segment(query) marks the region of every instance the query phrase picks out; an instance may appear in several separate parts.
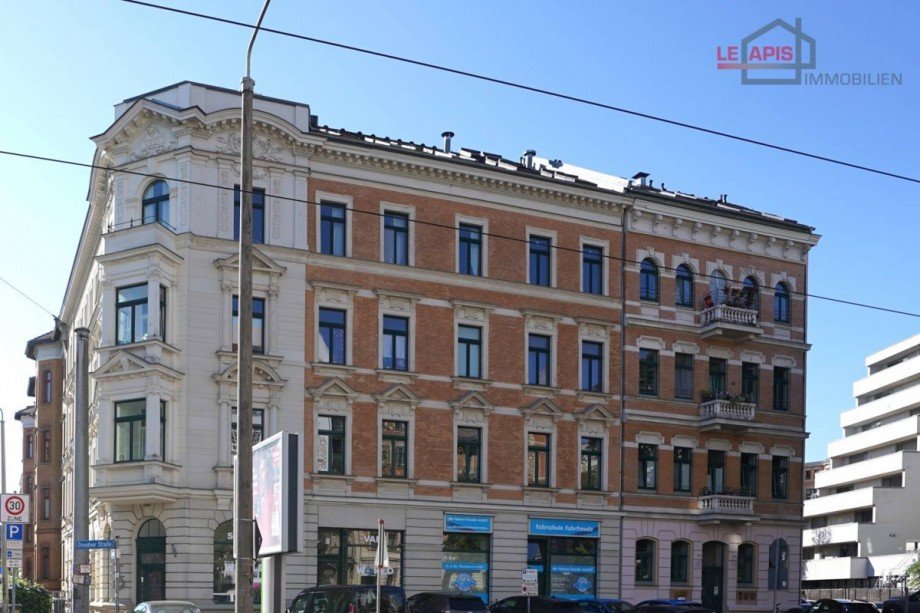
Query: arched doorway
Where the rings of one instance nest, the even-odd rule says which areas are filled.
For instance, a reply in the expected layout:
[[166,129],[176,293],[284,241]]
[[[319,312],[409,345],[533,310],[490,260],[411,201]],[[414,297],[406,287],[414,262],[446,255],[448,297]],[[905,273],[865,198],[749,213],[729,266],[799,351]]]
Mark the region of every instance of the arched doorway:
[[703,544],[702,579],[702,591],[701,598],[703,606],[718,613],[722,613],[724,600],[724,574],[725,544],[719,541],[710,541]]
[[166,552],[166,532],[162,523],[156,519],[149,519],[142,525],[136,540],[137,563],[136,586],[136,602],[142,602],[156,600],[164,600],[166,596],[166,570],[165,566]]

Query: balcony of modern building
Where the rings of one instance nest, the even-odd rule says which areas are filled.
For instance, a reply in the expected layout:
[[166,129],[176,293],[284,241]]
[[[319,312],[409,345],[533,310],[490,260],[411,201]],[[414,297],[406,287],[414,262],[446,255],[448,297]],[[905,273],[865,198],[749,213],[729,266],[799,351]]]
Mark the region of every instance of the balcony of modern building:
[[915,356],[876,372],[854,382],[853,387],[853,396],[860,399],[870,400],[880,394],[884,394],[889,391],[895,393],[905,387],[912,382],[920,387],[920,356]]
[[879,420],[895,416],[899,414],[909,415],[914,411],[920,411],[920,384],[914,386],[898,390],[878,398],[864,402],[856,407],[843,412],[840,417],[840,426],[845,429],[858,428],[870,425]]
[[[899,445],[906,446],[908,450],[916,450],[916,441],[920,433],[920,415],[913,415],[870,428],[831,442],[828,446],[828,457],[835,458],[850,457],[854,455]],[[909,444],[914,441],[913,446]]]
[[846,492],[819,496],[804,501],[803,514],[804,518],[819,517],[874,506],[879,498],[882,488],[866,487]]
[[803,580],[808,581],[832,580],[866,579],[868,575],[868,559],[864,557],[834,557],[829,558],[806,560]]
[[920,470],[920,453],[913,451],[897,451],[868,459],[833,468],[819,473],[815,476],[815,485],[820,491],[829,488],[838,488],[842,486],[856,486],[857,484],[874,485],[876,481],[901,475],[904,471],[909,469]]
[[856,522],[850,522],[815,528],[811,528],[803,530],[803,536],[802,547],[817,547],[827,545],[833,545],[845,543],[854,543],[858,542],[859,536],[859,529],[860,523]]

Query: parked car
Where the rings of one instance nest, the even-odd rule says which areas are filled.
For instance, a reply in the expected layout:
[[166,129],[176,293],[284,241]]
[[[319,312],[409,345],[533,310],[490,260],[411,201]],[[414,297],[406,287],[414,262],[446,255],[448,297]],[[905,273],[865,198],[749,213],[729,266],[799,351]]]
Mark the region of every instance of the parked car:
[[785,613],[809,613],[814,604],[814,601],[805,599],[802,599],[799,606],[788,609]]
[[677,606],[682,607],[703,608],[702,602],[690,601],[683,598],[677,598],[675,599],[651,599],[642,601],[635,605],[637,608],[650,605]]
[[635,607],[627,601],[618,599],[595,599],[586,598],[574,600],[584,612],[597,613],[631,613]]
[[[583,613],[581,608],[575,601],[555,598],[535,596],[530,597],[524,596],[517,596],[504,599],[490,606],[491,613],[529,613],[564,613]],[[528,600],[530,601],[528,610]]]
[[133,613],[201,613],[199,607],[193,603],[185,601],[164,600],[162,601],[151,601],[140,603],[133,609]]
[[652,604],[644,604],[640,605],[635,608],[635,613],[716,613],[710,609],[699,606],[673,605],[665,604]]
[[879,613],[877,607],[872,603],[858,600],[842,599],[822,599],[815,602],[809,613]]
[[407,603],[409,613],[441,613],[464,612],[484,612],[488,610],[486,603],[480,598],[474,595],[438,592],[420,592],[408,598]]
[[[286,613],[375,613],[376,605],[376,585],[329,585],[305,589],[294,598]],[[405,594],[401,587],[391,586],[381,586],[381,613],[408,613]]]
[[[890,598],[884,601],[881,608],[882,613],[904,613],[904,596]],[[920,613],[920,591],[916,591],[908,596],[908,609],[907,613]]]

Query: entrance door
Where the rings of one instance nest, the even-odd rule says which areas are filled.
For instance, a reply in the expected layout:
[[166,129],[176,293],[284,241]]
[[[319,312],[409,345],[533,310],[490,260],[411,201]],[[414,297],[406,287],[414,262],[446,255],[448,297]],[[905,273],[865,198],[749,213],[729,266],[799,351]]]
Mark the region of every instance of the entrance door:
[[717,541],[711,541],[703,544],[702,587],[702,605],[718,613],[722,613],[724,600],[724,555],[725,547],[724,543]]
[[538,572],[538,594],[541,596],[547,596],[550,592],[549,586],[550,570],[549,566],[550,562],[548,555],[549,543],[549,538],[539,538],[531,537],[528,541],[528,555],[527,564],[528,568],[535,568]]
[[137,575],[136,582],[137,602],[164,600],[166,596],[165,588],[166,572],[165,566],[166,552],[166,533],[162,523],[155,519],[150,519],[142,525],[136,541],[137,563]]

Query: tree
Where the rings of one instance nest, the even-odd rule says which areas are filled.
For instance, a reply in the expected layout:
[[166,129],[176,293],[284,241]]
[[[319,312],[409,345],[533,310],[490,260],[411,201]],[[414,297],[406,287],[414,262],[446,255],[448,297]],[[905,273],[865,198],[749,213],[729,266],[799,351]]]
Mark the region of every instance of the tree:
[[911,591],[920,589],[920,560],[910,565],[906,570],[908,585]]
[[52,609],[52,597],[50,592],[42,586],[22,578],[17,578],[16,583],[16,599],[22,613],[51,613]]

